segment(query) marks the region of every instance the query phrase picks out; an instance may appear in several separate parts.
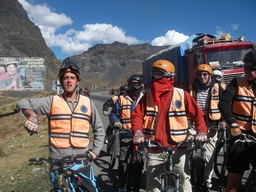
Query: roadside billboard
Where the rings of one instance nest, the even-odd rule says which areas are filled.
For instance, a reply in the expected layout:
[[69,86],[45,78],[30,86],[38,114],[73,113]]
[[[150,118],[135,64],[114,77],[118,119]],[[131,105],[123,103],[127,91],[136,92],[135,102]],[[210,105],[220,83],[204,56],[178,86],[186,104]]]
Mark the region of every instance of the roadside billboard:
[[0,57],[0,91],[43,91],[45,88],[45,63],[44,58],[38,57]]

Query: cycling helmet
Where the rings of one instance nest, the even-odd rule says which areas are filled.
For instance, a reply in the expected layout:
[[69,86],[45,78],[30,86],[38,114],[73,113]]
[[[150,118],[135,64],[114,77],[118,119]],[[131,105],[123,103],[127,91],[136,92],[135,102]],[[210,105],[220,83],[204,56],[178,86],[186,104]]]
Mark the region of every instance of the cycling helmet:
[[135,74],[133,75],[129,78],[127,82],[128,82],[128,88],[132,88],[132,87],[136,89],[139,89],[143,87],[143,76],[141,75]]
[[63,60],[62,64],[59,70],[59,74],[58,75],[60,80],[61,80],[64,74],[68,72],[72,72],[73,73],[77,76],[78,80],[80,79],[80,70],[78,66],[68,58],[64,59],[66,60]]
[[214,70],[212,74],[214,75],[212,76],[218,76],[222,77],[223,75],[221,71],[219,70]]
[[152,77],[155,79],[160,79],[164,77],[168,77],[176,75],[175,74],[175,68],[174,64],[169,61],[161,59],[156,61],[155,61],[152,66]]
[[212,74],[212,67],[210,65],[206,64],[202,64],[198,65],[196,69],[196,73],[200,71],[205,71],[209,73],[210,74]]
[[128,87],[126,84],[124,85],[122,85],[119,89],[120,94],[123,94],[127,91]]
[[161,59],[156,61],[155,61],[152,66],[152,69],[155,68],[161,69],[168,73],[172,74],[170,75],[175,75],[175,67],[173,63],[169,61]]
[[244,56],[244,57],[243,61],[246,62],[250,62],[254,64],[255,66],[256,64],[256,51],[254,50],[249,52]]

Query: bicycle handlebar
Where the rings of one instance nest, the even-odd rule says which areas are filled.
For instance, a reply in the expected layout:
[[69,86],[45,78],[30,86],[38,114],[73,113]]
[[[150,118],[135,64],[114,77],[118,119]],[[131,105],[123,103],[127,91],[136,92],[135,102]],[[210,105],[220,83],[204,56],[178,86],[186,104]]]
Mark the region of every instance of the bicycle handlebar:
[[248,142],[255,143],[256,143],[256,137],[252,136],[254,135],[246,134],[242,133],[242,134],[235,137],[234,138],[235,142],[234,140],[234,143],[243,142],[247,142],[250,143]]
[[66,156],[60,159],[54,159],[54,160],[46,158],[41,157],[31,158],[29,160],[29,165],[41,165],[45,162],[52,164],[50,165],[59,164],[63,165],[68,162],[70,163],[74,163],[79,160],[88,160],[86,161],[91,162],[93,160],[89,152],[88,152],[84,154],[80,154],[71,156]]
[[155,140],[151,140],[147,139],[149,140],[145,140],[145,146],[148,148],[158,147],[165,150],[165,151],[169,152],[173,152],[173,151],[182,147],[188,147],[186,148],[191,147],[191,149],[194,143],[194,139],[192,139],[186,140],[180,143],[179,143],[175,146],[164,146],[159,143],[160,142]]

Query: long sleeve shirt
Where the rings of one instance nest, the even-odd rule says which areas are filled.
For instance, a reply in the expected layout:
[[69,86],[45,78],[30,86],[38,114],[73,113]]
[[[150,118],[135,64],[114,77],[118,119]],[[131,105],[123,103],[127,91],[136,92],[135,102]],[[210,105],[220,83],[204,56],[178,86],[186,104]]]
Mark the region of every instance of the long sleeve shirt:
[[[155,139],[157,140],[164,146],[174,145],[174,143],[171,139],[169,133],[169,125],[168,116],[170,101],[172,97],[173,91],[173,89],[170,90],[165,92],[160,95],[160,104],[157,106],[159,107],[158,112],[158,119],[156,128],[156,132]],[[185,93],[185,104],[187,114],[195,123],[195,128],[197,132],[204,132],[207,136],[207,128],[205,124],[203,111],[200,108],[195,101],[188,92],[184,91]],[[133,134],[136,130],[143,130],[143,126],[144,118],[146,110],[146,99],[145,95],[144,95],[136,107],[132,115],[132,130]]]
[[[49,117],[50,113],[52,100],[53,99],[52,95],[47,97],[41,98],[29,98],[23,99],[17,103],[17,108],[22,110],[23,109],[28,109],[33,110],[36,114],[41,115],[46,115]],[[97,155],[99,154],[103,145],[105,135],[105,131],[101,119],[93,102],[91,101],[92,114],[91,121],[91,126],[93,131],[94,139],[93,138],[92,152]],[[55,159],[59,159],[63,157],[68,156],[80,154],[84,154],[87,150],[88,152],[88,147],[87,147],[83,149],[75,148],[71,147],[63,149],[58,149],[51,145],[49,145],[49,157]],[[76,106],[78,102],[77,98],[74,102],[68,101],[67,99],[67,103],[72,111]]]

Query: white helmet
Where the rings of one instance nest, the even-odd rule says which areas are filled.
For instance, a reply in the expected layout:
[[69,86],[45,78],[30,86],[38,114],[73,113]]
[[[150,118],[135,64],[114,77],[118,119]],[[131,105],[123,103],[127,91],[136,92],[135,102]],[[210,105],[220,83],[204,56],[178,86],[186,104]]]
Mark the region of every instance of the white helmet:
[[223,75],[221,71],[219,70],[214,70],[212,75],[214,76],[218,76],[222,77]]

